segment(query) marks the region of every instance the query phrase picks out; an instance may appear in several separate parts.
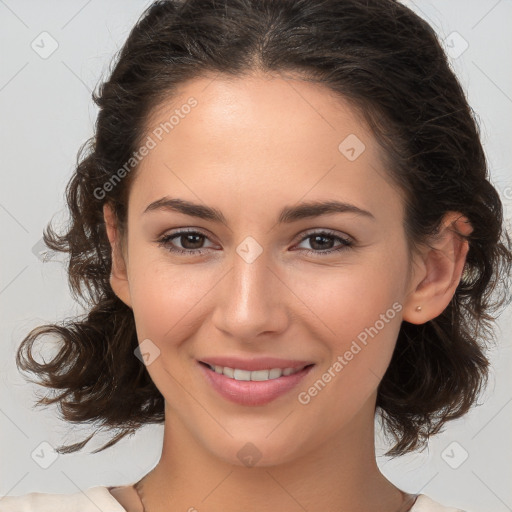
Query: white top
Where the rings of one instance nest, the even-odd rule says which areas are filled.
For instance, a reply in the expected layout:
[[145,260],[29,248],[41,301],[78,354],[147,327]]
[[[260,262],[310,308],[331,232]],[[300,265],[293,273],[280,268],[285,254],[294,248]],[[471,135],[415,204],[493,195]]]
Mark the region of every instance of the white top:
[[[119,512],[127,512],[105,486],[94,486],[82,492],[67,494],[41,493],[35,492],[20,496],[5,496],[0,499],[0,512]],[[465,512],[460,509],[444,506],[436,502],[426,495],[420,493],[409,512]]]

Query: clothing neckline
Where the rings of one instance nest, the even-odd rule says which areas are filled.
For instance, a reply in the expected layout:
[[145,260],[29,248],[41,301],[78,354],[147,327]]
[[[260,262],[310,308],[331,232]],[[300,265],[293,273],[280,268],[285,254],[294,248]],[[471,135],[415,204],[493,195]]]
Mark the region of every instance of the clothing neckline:
[[[145,510],[141,495],[137,489],[136,484],[139,482],[133,482],[135,483],[116,486],[108,486],[104,487],[111,499],[114,501],[118,508],[119,509],[113,512],[129,512],[111,492],[112,489],[133,489],[134,493],[134,497],[137,496],[138,500],[137,506],[141,512]],[[406,493],[403,491],[406,497],[402,506],[397,512],[414,512],[414,509],[419,499],[422,499],[423,494]]]

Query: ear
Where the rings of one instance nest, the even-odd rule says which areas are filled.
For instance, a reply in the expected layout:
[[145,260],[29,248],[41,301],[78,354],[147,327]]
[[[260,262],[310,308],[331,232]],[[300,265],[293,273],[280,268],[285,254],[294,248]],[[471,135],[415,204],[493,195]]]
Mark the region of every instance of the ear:
[[132,307],[131,300],[126,261],[122,250],[122,246],[117,223],[117,219],[113,209],[110,204],[105,203],[103,207],[103,212],[107,235],[111,246],[111,256],[112,262],[110,280],[111,287],[118,298],[124,302],[127,306]]
[[[403,319],[414,324],[421,324],[437,317],[444,311],[450,302],[460,281],[466,260],[469,244],[461,235],[468,236],[473,230],[467,218],[458,212],[448,212],[441,223],[438,233],[429,242],[428,246],[422,248],[415,262],[415,267],[411,281],[408,295],[403,308]],[[416,310],[419,305],[421,310]]]

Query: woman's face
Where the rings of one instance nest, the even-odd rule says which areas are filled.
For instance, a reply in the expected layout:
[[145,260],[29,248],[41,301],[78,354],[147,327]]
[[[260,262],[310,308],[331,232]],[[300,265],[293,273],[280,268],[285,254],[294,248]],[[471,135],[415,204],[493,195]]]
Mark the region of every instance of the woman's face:
[[[390,181],[375,140],[348,105],[323,87],[298,80],[257,76],[235,80],[204,78],[192,80],[179,89],[181,93],[152,114],[144,141],[147,148],[130,191],[125,252],[126,276],[118,265],[112,283],[119,296],[133,308],[139,342],[150,374],[166,401],[166,420],[174,431],[187,431],[196,444],[225,461],[242,465],[244,453],[257,456],[259,465],[288,461],[334,438],[363,415],[367,425],[373,415],[377,387],[391,359],[408,293],[407,271],[409,263],[404,228],[403,198]],[[219,366],[241,367],[265,356],[294,362],[263,362],[257,369],[311,365],[298,376],[284,376],[266,381],[240,381],[211,371],[199,362],[219,358],[237,358],[244,361]],[[196,205],[180,211],[171,207],[175,200]],[[325,202],[340,203],[338,211],[313,206]],[[238,378],[265,378],[266,374],[237,373]],[[215,377],[221,393],[208,377]]]

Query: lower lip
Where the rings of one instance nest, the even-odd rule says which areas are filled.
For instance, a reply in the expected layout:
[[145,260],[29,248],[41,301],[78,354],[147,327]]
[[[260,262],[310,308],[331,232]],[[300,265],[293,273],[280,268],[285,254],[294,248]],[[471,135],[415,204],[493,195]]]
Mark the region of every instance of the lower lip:
[[313,364],[294,374],[265,381],[241,381],[230,378],[216,372],[204,364],[198,362],[199,366],[210,384],[220,395],[229,400],[240,405],[253,406],[264,405],[283,395],[295,387],[309,372],[313,368]]

